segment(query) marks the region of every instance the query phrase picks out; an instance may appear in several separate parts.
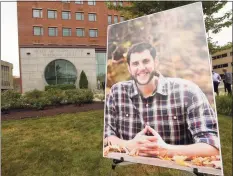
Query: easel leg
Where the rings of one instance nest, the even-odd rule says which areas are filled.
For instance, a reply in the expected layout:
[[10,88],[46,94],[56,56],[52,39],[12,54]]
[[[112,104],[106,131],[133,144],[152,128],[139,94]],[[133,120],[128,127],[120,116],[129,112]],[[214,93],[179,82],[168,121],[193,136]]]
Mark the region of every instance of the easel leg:
[[193,168],[193,171],[194,175],[199,176],[205,176],[205,174],[203,173],[198,172],[198,169],[197,168]]
[[122,157],[119,159],[121,160],[113,159],[112,168],[110,176],[112,176],[113,172],[113,170],[114,172],[117,165],[118,164],[122,162],[124,162],[124,158]]

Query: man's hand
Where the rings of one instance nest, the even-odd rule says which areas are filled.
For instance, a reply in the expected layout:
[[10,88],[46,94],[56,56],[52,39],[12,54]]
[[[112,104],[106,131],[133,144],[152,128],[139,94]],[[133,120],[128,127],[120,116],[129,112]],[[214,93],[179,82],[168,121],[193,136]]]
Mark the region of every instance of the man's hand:
[[129,151],[133,150],[134,149],[140,149],[138,148],[145,146],[143,145],[149,144],[147,145],[155,143],[157,140],[157,136],[153,135],[155,136],[148,136],[144,135],[149,131],[148,126],[147,126],[140,132],[131,140],[126,141],[125,146]]
[[140,146],[139,151],[139,155],[144,156],[159,156],[157,155],[163,156],[167,155],[169,147],[169,145],[165,143],[163,139],[161,137],[155,130],[148,126],[145,129],[149,132],[153,134],[156,139],[155,141],[146,142],[141,145]]

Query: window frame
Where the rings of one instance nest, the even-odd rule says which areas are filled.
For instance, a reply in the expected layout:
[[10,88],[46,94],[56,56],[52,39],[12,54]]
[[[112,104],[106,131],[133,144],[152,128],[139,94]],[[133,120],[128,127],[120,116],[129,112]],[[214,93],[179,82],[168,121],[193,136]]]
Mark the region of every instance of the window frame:
[[[89,29],[89,36],[91,38],[97,38],[98,36],[98,29]],[[91,33],[90,34],[91,31],[95,31],[95,34],[97,35],[93,36],[90,35]]]
[[[84,21],[84,12],[75,12],[75,19],[78,21]],[[81,14],[81,20],[79,19],[77,19],[77,14]]]
[[[33,36],[43,36],[44,34],[43,27],[41,26],[33,26]],[[40,30],[40,35],[35,35],[35,28],[39,28]]]
[[[64,37],[68,37],[72,36],[72,29],[71,28],[63,27],[62,30],[62,36]],[[64,35],[64,30],[67,29],[69,30],[69,34],[71,35]]]
[[70,0],[61,0],[62,3],[70,3]]
[[75,4],[84,4],[83,1],[84,0],[75,0]]
[[[33,8],[32,11],[32,17],[35,18],[43,18],[43,10],[40,8]],[[34,11],[39,11],[39,17],[35,16],[34,15]]]
[[[76,27],[76,36],[79,37],[85,37],[85,28],[78,27],[77,29]],[[78,30],[81,29],[82,31],[83,36],[82,34],[82,36],[78,36],[77,30]]]
[[[62,20],[70,20],[71,18],[71,12],[70,11],[62,11]],[[63,18],[63,13],[67,13],[68,12],[68,19]]]
[[[114,24],[119,22],[118,19],[118,16],[116,15],[114,15],[114,20],[113,18]],[[115,22],[115,19],[117,19],[117,22]],[[117,18],[115,18],[116,16]]]
[[[109,25],[112,24],[112,15],[108,15],[108,23]],[[110,17],[111,18],[109,18],[109,17]],[[109,20],[110,19],[110,22]]]
[[[97,21],[97,17],[96,13],[88,13],[88,22],[89,21],[93,22]],[[90,20],[90,16],[89,15],[94,15],[94,20]]]
[[87,1],[88,5],[93,6],[97,5],[96,4],[96,1],[94,0],[89,1],[91,0],[89,0]]
[[[50,19],[57,19],[57,10],[55,10],[47,9],[47,18]],[[56,12],[54,14],[54,18],[49,18],[49,11],[52,12]]]
[[[58,35],[58,28],[56,27],[48,27],[48,32],[48,36],[53,37],[59,36]],[[55,35],[50,35],[49,31],[51,31],[49,29],[55,29]]]

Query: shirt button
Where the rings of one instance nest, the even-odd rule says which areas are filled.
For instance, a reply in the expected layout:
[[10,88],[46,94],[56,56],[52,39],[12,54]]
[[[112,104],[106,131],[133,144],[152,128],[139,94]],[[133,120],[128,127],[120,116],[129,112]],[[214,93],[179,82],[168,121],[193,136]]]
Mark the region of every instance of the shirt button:
[[128,117],[128,114],[126,114],[126,117]]
[[146,107],[148,107],[148,104],[146,104]]
[[173,117],[176,121],[177,117],[176,116]]

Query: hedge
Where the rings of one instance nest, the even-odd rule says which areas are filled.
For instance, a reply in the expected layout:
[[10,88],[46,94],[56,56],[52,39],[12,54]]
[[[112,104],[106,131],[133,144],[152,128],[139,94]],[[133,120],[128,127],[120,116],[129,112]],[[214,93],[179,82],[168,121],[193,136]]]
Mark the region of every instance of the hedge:
[[46,91],[40,91],[35,89],[35,90],[27,92],[23,95],[17,92],[8,90],[8,91],[3,92],[1,95],[1,110],[4,111],[12,109],[24,108],[28,108],[39,109],[37,110],[43,109],[47,106],[53,105],[68,104],[72,104],[81,105],[86,103],[90,103],[92,102],[94,97],[92,91],[87,89],[70,89],[66,90],[56,89],[49,89]]
[[45,86],[45,91],[49,90],[50,89],[58,89],[63,90],[76,89],[76,86],[73,84],[59,84],[57,85],[49,85]]

